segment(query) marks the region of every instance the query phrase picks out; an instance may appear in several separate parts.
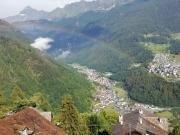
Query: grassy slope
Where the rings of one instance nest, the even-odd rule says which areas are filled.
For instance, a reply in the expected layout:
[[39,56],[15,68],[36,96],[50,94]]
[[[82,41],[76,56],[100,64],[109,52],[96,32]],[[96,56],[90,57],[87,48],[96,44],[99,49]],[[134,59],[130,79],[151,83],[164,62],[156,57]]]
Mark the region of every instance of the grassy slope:
[[160,44],[148,43],[144,43],[145,45],[143,46],[154,53],[154,54],[159,53],[167,53],[169,49],[169,46],[171,45],[165,44]]

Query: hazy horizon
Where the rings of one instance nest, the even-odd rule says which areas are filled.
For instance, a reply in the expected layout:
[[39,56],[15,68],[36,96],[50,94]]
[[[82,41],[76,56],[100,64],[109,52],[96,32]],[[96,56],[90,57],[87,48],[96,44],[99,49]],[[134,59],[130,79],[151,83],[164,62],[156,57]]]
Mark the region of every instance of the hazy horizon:
[[[56,8],[58,7],[62,7],[61,8],[68,4],[75,2],[82,1],[80,0],[37,0],[39,1],[35,0],[7,0],[5,1],[1,1],[0,8],[0,18],[4,18],[10,16],[16,15],[17,14],[21,11],[26,7],[29,6],[33,8],[38,10],[51,11]],[[94,1],[92,0],[85,0],[88,1]]]

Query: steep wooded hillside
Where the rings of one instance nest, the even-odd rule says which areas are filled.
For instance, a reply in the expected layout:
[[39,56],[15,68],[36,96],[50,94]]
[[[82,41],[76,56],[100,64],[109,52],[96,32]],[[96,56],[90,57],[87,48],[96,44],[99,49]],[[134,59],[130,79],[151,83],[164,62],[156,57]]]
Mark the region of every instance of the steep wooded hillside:
[[[69,67],[68,66],[56,64],[56,63],[43,53],[38,51],[31,48],[28,43],[22,42],[15,37],[13,30],[9,24],[5,23],[0,24],[0,31],[3,31],[1,27],[7,27],[8,32],[6,32],[6,36],[1,35],[0,40],[0,89],[6,93],[6,95],[10,95],[11,91],[15,86],[19,86],[26,94],[30,96],[35,93],[40,92],[44,94],[47,99],[51,104],[53,108],[58,107],[59,103],[64,95],[71,94],[76,104],[82,112],[83,111],[88,110],[91,105],[91,96],[92,88],[91,84],[85,78],[85,77],[79,74]],[[17,32],[20,36],[22,34]],[[14,36],[13,38],[10,36]]]

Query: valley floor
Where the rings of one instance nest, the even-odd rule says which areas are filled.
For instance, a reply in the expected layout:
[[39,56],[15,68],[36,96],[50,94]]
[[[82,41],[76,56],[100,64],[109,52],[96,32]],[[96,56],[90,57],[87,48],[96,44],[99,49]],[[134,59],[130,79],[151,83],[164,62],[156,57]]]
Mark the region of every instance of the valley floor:
[[100,73],[93,69],[90,69],[84,66],[82,66],[78,64],[72,64],[71,66],[77,70],[79,72],[87,76],[87,79],[91,81],[94,85],[96,89],[96,93],[95,91],[93,98],[94,96],[93,112],[98,112],[102,110],[102,109],[110,106],[116,109],[120,114],[124,114],[128,112],[130,112],[137,109],[137,108],[142,107],[154,112],[156,112],[164,110],[169,110],[169,108],[161,108],[151,105],[150,105],[139,103],[130,99],[128,96],[127,92],[120,86],[119,86],[118,82],[114,81],[109,79],[108,76],[112,74],[109,73],[105,74]]

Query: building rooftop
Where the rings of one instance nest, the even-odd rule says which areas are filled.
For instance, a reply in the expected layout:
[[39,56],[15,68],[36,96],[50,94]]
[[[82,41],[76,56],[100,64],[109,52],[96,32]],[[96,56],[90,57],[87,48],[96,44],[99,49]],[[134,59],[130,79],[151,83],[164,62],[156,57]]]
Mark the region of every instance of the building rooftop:
[[8,117],[1,120],[0,121],[0,135],[15,135],[19,134],[28,135],[36,134],[41,135],[51,135],[49,134],[58,135],[65,135],[65,133],[59,128],[55,126],[49,121],[45,118],[37,111],[31,108],[27,108],[13,115]]
[[139,109],[132,112],[120,117],[119,120],[119,121],[114,128],[112,135],[125,135],[129,133],[129,132],[133,133],[134,132],[138,132],[136,133],[142,134],[151,133],[155,135],[167,135],[168,133],[168,123],[166,119],[164,118],[160,118],[156,117],[153,113],[148,111],[144,109]]

